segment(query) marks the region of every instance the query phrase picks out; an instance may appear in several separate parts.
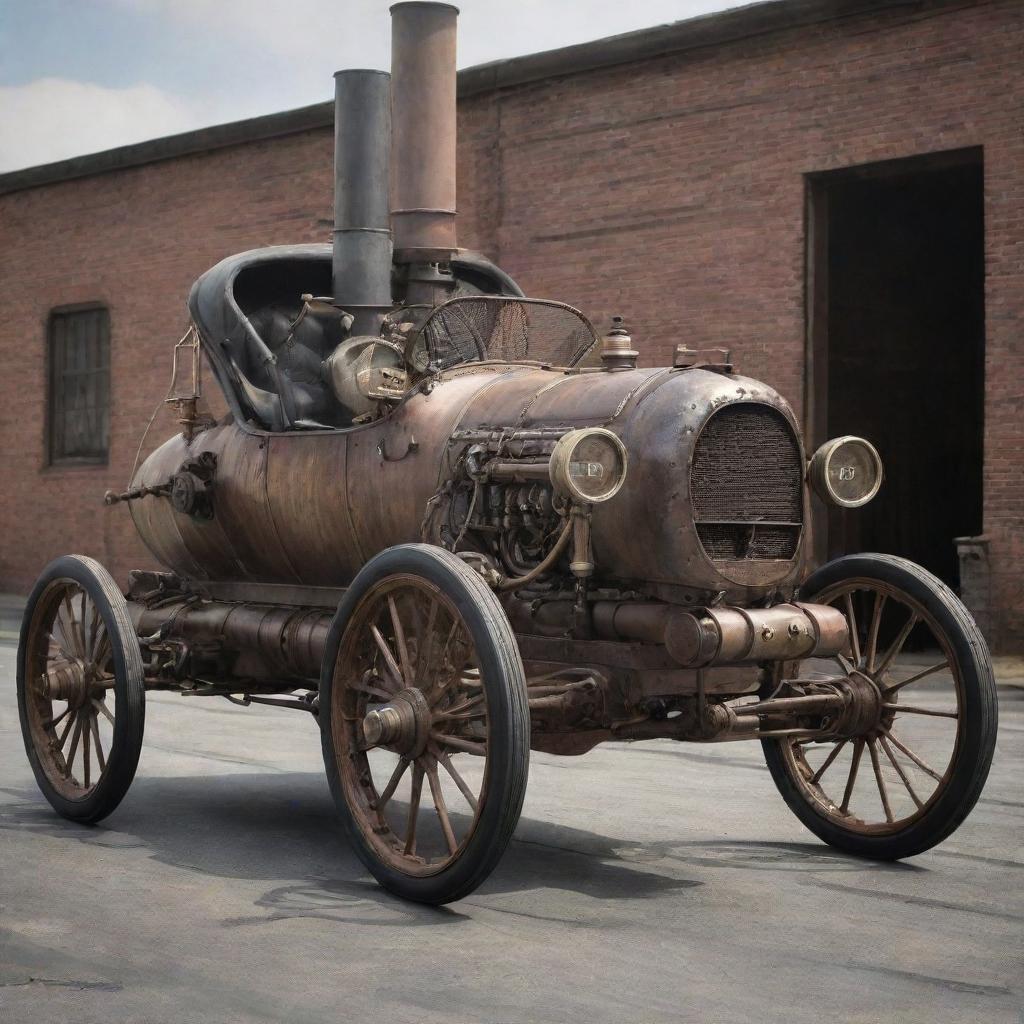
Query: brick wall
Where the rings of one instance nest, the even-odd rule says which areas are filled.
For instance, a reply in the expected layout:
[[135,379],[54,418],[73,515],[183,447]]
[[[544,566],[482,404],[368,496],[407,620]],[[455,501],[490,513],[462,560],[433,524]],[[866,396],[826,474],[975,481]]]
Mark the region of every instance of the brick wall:
[[[982,145],[985,165],[986,297],[985,533],[990,539],[991,631],[1003,648],[1024,648],[1024,347],[1019,326],[1024,297],[1024,134],[1022,128],[1024,4],[939,3],[851,17],[628,65],[554,78],[460,101],[460,240],[495,257],[530,293],[575,303],[597,320],[623,313],[648,364],[667,360],[675,342],[730,347],[743,372],[777,386],[800,410],[804,383],[804,174],[942,150]],[[0,346],[5,485],[0,495],[0,588],[26,589],[45,560],[69,549],[93,554],[122,577],[131,566],[151,564],[123,508],[104,509],[102,493],[127,482],[142,428],[167,386],[170,347],[185,328],[184,298],[195,276],[228,253],[258,246],[331,237],[331,132],[318,130],[0,196]],[[109,467],[46,469],[43,434],[46,317],[53,306],[93,299],[109,303],[112,329],[112,437]],[[161,413],[150,442],[167,437],[172,421]]]

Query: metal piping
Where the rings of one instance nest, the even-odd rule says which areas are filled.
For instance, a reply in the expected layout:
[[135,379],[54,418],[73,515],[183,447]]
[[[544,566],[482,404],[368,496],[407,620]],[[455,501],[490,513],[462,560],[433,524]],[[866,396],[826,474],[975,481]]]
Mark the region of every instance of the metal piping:
[[458,9],[448,4],[427,2],[406,2],[392,5],[392,136],[395,155],[392,178],[392,219],[396,263],[446,262],[456,250],[456,28]]
[[389,215],[390,77],[387,72],[371,70],[346,70],[335,73],[335,225],[333,235],[332,287],[334,300],[354,316],[352,335],[377,335],[384,315],[391,307],[392,246]]

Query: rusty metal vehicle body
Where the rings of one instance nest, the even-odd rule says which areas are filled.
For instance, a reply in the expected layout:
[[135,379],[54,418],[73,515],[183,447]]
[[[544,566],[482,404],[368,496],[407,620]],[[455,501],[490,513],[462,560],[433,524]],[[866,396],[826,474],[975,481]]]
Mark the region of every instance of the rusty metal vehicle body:
[[[276,247],[229,258],[200,278],[188,299],[194,327],[175,354],[207,357],[231,409],[220,423],[201,416],[195,389],[172,396],[184,428],[147,458],[123,495],[140,535],[165,572],[133,572],[126,600],[95,563],[69,556],[44,572],[27,610],[18,667],[26,745],[45,793],[66,816],[92,821],[116,807],[135,772],[146,688],[278,704],[318,715],[333,793],[356,850],[382,883],[408,898],[440,903],[464,895],[486,878],[508,842],[522,803],[529,749],[576,755],[603,741],[664,738],[700,742],[760,739],[779,791],[808,827],[841,849],[879,857],[907,856],[939,842],[967,815],[985,780],[996,730],[991,671],[983,639],[955,596],[921,569],[887,556],[852,556],[807,575],[810,490],[850,508],[870,500],[882,482],[877,452],[856,437],[829,441],[808,463],[793,410],[773,388],[735,373],[726,353],[678,350],[673,367],[639,368],[632,340],[620,322],[601,339],[582,314],[562,304],[528,299],[500,268],[454,245],[454,8],[409,2],[394,7],[393,83],[379,71],[338,73],[335,244]],[[936,769],[892,731],[897,715],[951,722],[944,765]],[[901,705],[904,687],[948,674],[956,708]],[[940,653],[935,664],[896,680],[899,658],[909,638]],[[878,807],[856,809],[858,770],[866,751]],[[392,165],[386,144],[391,113],[398,159]],[[822,781],[833,763],[839,791]]]

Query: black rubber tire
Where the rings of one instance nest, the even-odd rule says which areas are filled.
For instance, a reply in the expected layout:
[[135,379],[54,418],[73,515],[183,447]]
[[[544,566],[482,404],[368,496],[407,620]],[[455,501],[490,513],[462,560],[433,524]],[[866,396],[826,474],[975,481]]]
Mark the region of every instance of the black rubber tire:
[[[515,637],[503,608],[484,580],[461,559],[441,547],[421,544],[393,546],[371,559],[358,574],[340,604],[328,634],[321,673],[319,717],[325,766],[331,791],[345,831],[357,855],[382,886],[404,899],[429,904],[443,904],[468,896],[490,875],[508,846],[520,816],[528,778],[530,746],[530,721],[524,670]],[[366,839],[347,802],[339,775],[331,719],[335,666],[348,618],[367,591],[380,581],[396,574],[418,575],[442,589],[465,619],[478,653],[487,700],[490,734],[488,744],[489,795],[464,851],[449,867],[431,876],[414,878],[383,862]]]
[[900,589],[916,600],[931,614],[946,634],[957,661],[963,687],[965,724],[948,784],[924,813],[899,831],[886,835],[866,835],[842,828],[812,805],[788,772],[780,740],[762,740],[766,762],[773,779],[788,806],[806,827],[828,844],[846,852],[886,862],[917,855],[937,845],[955,831],[973,809],[988,776],[996,741],[998,717],[996,690],[988,645],[971,615],[953,591],[928,571],[908,560],[887,554],[865,553],[842,557],[816,570],[800,588],[800,600],[811,602],[829,587],[853,579],[875,579]]
[[[17,690],[20,722],[27,755],[40,789],[48,801],[61,816],[81,824],[95,824],[115,810],[127,792],[134,778],[140,757],[144,731],[145,703],[144,673],[140,649],[124,597],[108,572],[96,560],[80,555],[65,555],[54,560],[43,571],[29,596],[22,622],[17,663]],[[50,585],[62,579],[71,579],[82,586],[101,614],[110,640],[114,666],[116,710],[112,746],[107,755],[107,769],[92,791],[81,799],[70,799],[55,790],[42,765],[31,735],[26,704],[26,652],[40,598]]]

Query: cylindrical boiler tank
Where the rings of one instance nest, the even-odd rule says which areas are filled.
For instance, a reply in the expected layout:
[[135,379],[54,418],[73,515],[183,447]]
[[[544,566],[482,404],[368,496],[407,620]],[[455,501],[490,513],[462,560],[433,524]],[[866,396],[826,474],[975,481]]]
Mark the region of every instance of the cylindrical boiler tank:
[[745,595],[790,581],[796,574],[806,512],[802,478],[803,456],[794,416],[782,397],[759,381],[700,369],[641,369],[611,372],[578,372],[511,364],[467,364],[447,372],[430,393],[418,393],[379,421],[341,431],[265,432],[229,420],[197,436],[189,447],[180,435],[165,443],[142,464],[132,484],[153,487],[167,480],[187,461],[206,451],[217,457],[212,520],[176,512],[170,501],[155,497],[131,503],[132,516],[142,538],[160,563],[187,577],[344,586],[375,553],[398,543],[419,541],[428,503],[448,477],[461,449],[451,435],[471,428],[510,429],[608,427],[622,439],[629,454],[629,475],[618,495],[593,509],[593,544],[601,576],[663,587],[688,587]]

